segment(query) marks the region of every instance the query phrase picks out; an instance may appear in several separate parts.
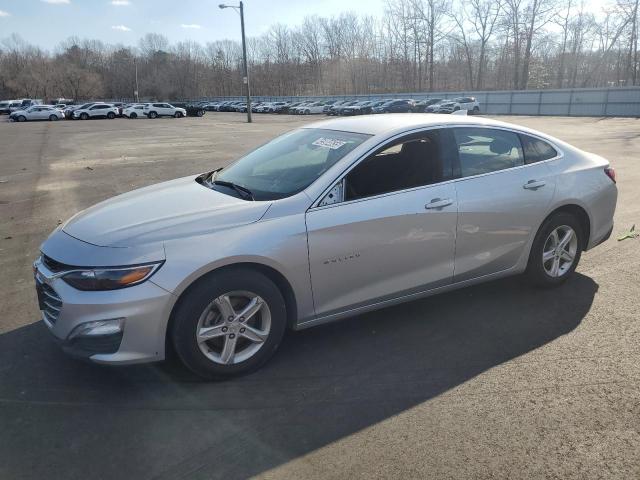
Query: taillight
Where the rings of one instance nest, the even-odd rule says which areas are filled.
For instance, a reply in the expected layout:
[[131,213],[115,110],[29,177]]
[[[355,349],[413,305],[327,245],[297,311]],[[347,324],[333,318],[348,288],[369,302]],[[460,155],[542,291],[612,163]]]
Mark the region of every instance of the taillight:
[[606,175],[615,183],[616,183],[616,176],[615,169],[612,167],[608,167],[604,169]]

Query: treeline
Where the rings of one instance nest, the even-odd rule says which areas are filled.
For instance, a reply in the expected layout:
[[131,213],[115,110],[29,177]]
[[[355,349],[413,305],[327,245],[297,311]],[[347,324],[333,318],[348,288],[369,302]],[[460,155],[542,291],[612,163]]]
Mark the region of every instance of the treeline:
[[[347,13],[330,17],[307,17],[300,26],[273,25],[264,35],[247,39],[252,91],[256,95],[331,95],[460,90],[526,89],[634,85],[638,84],[638,0],[616,0],[595,12],[588,2],[573,0],[389,0],[383,18]],[[0,98],[133,98],[137,71],[140,98],[173,99],[236,95],[242,94],[241,49],[238,42],[227,40],[211,42],[204,45],[189,41],[172,44],[161,35],[151,33],[144,36],[136,47],[105,44],[99,41],[70,38],[51,51],[45,51],[14,35],[0,41]]]

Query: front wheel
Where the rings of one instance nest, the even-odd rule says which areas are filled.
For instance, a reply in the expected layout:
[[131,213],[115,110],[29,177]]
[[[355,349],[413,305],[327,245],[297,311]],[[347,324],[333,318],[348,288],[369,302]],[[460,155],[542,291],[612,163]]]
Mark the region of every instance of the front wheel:
[[25,122],[27,120],[25,116],[21,115],[17,117],[17,121],[20,122]]
[[198,110],[196,114],[198,118],[199,117],[203,117],[205,113],[204,110]]
[[182,113],[180,112],[175,112],[174,115],[175,118],[180,118],[182,117]]
[[107,117],[109,119],[114,119],[116,116],[114,112],[108,112]]
[[136,119],[137,117],[137,113],[133,112],[129,115],[130,120],[131,119]]
[[550,287],[558,285],[567,280],[575,270],[581,257],[584,236],[580,222],[572,214],[560,212],[547,219],[536,234],[531,250],[526,273],[529,280],[537,286]]
[[50,114],[49,120],[52,121],[57,121],[58,119],[58,117],[57,116],[52,114],[51,116]]
[[82,121],[83,120],[88,120],[89,116],[87,113],[82,113],[80,117]]
[[214,272],[200,279],[181,300],[174,314],[170,335],[177,355],[188,368],[196,374],[207,379],[219,379],[245,374],[258,368],[274,354],[280,343],[286,328],[286,306],[282,295],[277,286],[267,277],[257,271],[246,269],[237,269],[219,273]]

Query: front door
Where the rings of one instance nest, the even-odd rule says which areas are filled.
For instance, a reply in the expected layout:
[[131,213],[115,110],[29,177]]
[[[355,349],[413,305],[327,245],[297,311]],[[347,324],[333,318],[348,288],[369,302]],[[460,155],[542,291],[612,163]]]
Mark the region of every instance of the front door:
[[342,199],[336,203],[310,209],[306,215],[310,268],[316,313],[323,316],[448,284],[452,282],[457,214],[456,190],[451,180],[451,164],[447,150],[442,148],[442,130],[431,130],[400,139],[386,146],[362,161],[347,174],[332,194],[342,190]]

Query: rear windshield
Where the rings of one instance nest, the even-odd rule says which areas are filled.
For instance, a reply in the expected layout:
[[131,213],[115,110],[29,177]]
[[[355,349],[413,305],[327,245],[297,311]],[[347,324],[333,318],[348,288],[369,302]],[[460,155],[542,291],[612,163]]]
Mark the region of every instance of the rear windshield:
[[[305,189],[333,165],[367,139],[369,135],[356,133],[319,129],[299,129],[279,137],[255,150],[220,172],[215,179],[233,183],[250,190],[256,200],[270,200],[288,197]],[[213,188],[228,194],[229,188],[217,185]]]

